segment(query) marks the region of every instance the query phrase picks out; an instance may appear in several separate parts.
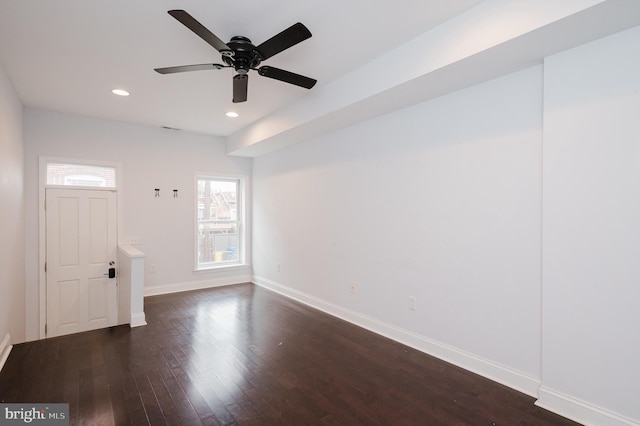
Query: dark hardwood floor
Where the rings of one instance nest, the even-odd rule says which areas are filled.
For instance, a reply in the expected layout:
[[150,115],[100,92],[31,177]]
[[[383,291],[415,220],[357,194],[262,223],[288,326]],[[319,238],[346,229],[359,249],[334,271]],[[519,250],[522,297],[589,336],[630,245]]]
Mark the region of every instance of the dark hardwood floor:
[[570,421],[534,406],[534,399],[474,374],[251,284],[233,286],[145,298],[145,308],[148,326],[132,329],[124,326],[15,345],[0,375],[0,401],[28,403],[70,403],[70,424],[116,425],[221,425],[318,424],[339,425],[576,425]]

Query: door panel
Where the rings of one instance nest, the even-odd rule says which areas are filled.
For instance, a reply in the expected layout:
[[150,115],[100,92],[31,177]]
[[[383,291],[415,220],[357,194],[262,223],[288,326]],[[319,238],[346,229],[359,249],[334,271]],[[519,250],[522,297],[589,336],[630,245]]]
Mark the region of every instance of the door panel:
[[89,280],[88,291],[88,299],[89,303],[88,310],[88,319],[92,322],[103,320],[108,318],[108,310],[106,305],[103,301],[109,296],[109,290],[113,285],[110,279],[105,277],[103,278],[95,278]]
[[71,268],[79,265],[79,199],[68,197],[61,197],[57,198],[58,206],[57,216],[66,218],[66,220],[53,223],[50,224],[59,228],[56,230],[58,237],[58,244],[56,244],[59,258],[59,263],[60,267],[64,267]]
[[104,231],[109,227],[108,208],[108,200],[101,198],[89,198],[89,207],[90,211],[89,217],[90,221],[89,226],[89,237],[90,241],[89,248],[89,263],[92,265],[101,265],[114,259],[109,259],[109,248],[108,233]]
[[74,326],[79,323],[80,320],[77,309],[80,284],[79,285],[79,280],[72,280],[68,281],[60,281],[57,286],[57,291],[52,296],[58,304],[59,308],[56,313],[59,318],[59,324],[64,327]]
[[116,193],[112,191],[69,189],[46,189],[47,305],[47,337],[73,333],[116,325],[117,319],[117,293],[116,278],[108,279],[108,270],[116,259],[117,242],[116,215]]

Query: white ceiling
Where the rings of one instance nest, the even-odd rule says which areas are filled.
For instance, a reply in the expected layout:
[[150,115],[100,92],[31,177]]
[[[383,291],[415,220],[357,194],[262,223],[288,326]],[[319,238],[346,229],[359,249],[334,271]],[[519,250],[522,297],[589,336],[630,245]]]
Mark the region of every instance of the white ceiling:
[[[155,126],[165,126],[208,134],[226,136],[308,95],[307,90],[251,73],[247,102],[238,104],[231,103],[232,69],[227,69],[164,75],[154,73],[153,68],[221,61],[219,53],[166,13],[171,9],[184,9],[225,42],[235,35],[247,36],[257,45],[296,22],[302,22],[311,30],[313,37],[269,59],[263,63],[318,79],[318,84],[312,90],[321,90],[323,86],[478,4],[482,0],[343,0],[332,2],[277,0],[193,0],[181,1],[159,0],[120,0],[98,1],[76,0],[0,0],[0,59],[26,106]],[[131,96],[123,98],[112,95],[110,90],[117,87],[131,91]],[[240,113],[240,118],[230,119],[223,115],[228,109]]]

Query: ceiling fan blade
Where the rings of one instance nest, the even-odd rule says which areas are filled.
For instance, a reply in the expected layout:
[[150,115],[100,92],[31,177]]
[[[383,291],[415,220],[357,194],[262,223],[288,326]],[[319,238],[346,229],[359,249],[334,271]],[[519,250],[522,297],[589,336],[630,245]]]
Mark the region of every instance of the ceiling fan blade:
[[216,69],[220,69],[228,66],[212,63],[204,64],[190,65],[169,67],[159,68],[153,69],[157,72],[161,74],[167,74],[185,72],[192,71],[207,70]]
[[168,13],[217,50],[221,52],[224,51],[230,51],[230,48],[220,39],[184,10],[169,10]]
[[304,76],[280,69],[269,66],[264,66],[258,69],[259,74],[263,76],[299,86],[304,88],[311,89],[317,82],[317,80]]
[[248,74],[238,74],[233,77],[233,103],[238,103],[247,101],[248,79]]
[[301,23],[297,23],[257,46],[257,50],[261,53],[263,61],[311,37],[312,35],[310,31]]

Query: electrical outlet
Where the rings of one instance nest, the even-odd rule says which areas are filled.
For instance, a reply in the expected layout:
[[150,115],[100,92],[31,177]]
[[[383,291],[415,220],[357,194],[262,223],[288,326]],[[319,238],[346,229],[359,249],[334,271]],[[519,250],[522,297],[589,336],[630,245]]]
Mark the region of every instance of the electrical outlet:
[[143,244],[143,237],[141,236],[128,236],[130,237],[126,237],[125,240],[126,244],[132,245],[136,245]]
[[354,294],[356,293],[357,289],[357,287],[355,283],[351,283],[350,288],[351,293]]
[[151,264],[150,267],[150,273],[155,273],[156,271],[156,264]]
[[409,296],[409,309],[412,310],[416,310],[416,297],[414,296]]
[[281,268],[280,267],[280,262],[277,262],[276,264],[276,268],[277,272],[280,272]]

